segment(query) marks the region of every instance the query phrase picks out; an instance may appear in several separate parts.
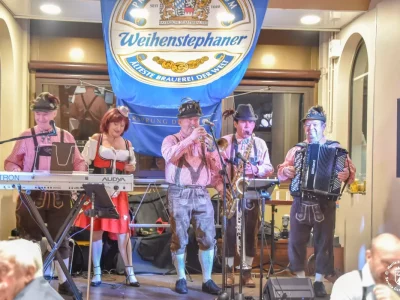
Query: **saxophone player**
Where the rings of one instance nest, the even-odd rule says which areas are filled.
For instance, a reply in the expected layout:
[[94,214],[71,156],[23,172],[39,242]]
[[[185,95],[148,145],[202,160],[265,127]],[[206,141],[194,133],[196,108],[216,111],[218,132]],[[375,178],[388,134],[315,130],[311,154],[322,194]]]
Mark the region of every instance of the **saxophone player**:
[[168,193],[168,204],[172,236],[171,243],[172,260],[176,269],[178,278],[175,285],[175,291],[180,294],[188,294],[185,272],[185,251],[188,240],[188,229],[192,221],[199,248],[199,258],[202,270],[203,278],[202,291],[211,294],[219,294],[221,288],[217,286],[211,278],[214,256],[215,236],[214,211],[209,194],[206,187],[213,184],[219,193],[224,189],[221,182],[217,185],[219,177],[220,163],[217,151],[209,152],[204,142],[208,134],[203,127],[199,126],[199,118],[203,115],[198,101],[185,98],[185,102],[179,106],[178,123],[181,129],[178,133],[166,137],[163,141],[161,151],[166,163],[165,174],[166,180],[169,184]]
[[[253,132],[258,116],[254,114],[253,107],[249,104],[240,104],[236,111],[232,110],[228,110],[223,113],[223,117],[233,116],[236,133],[224,136],[222,139],[226,139],[228,145],[222,155],[227,163],[227,174],[232,181],[236,177],[242,177],[242,172],[237,166],[241,163],[235,155],[239,152],[249,162],[244,166],[246,178],[265,178],[272,174],[274,169],[271,163],[267,146],[264,140],[258,137],[254,137]],[[244,265],[248,267],[243,273],[242,284],[247,287],[255,287],[255,283],[251,277],[251,268],[255,254],[256,243],[259,226],[259,206],[257,202],[252,199],[245,199],[246,203],[246,209],[244,213],[245,239],[244,256]],[[234,285],[234,258],[237,245],[237,230],[241,231],[237,226],[238,211],[231,218],[227,219],[227,226],[226,230],[227,238],[227,271],[227,286]],[[236,185],[233,181],[231,185]]]

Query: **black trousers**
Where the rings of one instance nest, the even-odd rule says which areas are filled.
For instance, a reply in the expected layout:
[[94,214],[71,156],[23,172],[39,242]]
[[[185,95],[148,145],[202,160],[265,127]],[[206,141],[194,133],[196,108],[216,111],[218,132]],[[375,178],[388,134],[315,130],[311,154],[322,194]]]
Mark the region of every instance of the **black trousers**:
[[[70,201],[71,201],[71,192],[50,192],[32,191],[30,195],[36,206],[44,222],[47,223],[47,229],[54,240],[59,229],[63,224],[71,209]],[[19,197],[17,201],[16,214],[17,228],[20,234],[20,237],[29,240],[39,242],[42,240],[43,233],[40,228],[32,217],[29,211]],[[70,254],[70,249],[67,238],[60,244],[59,252],[63,260],[64,259],[68,258]]]
[[311,229],[313,229],[314,253],[316,260],[316,273],[327,275],[332,273],[334,269],[333,256],[333,244],[335,224],[336,205],[335,201],[329,201],[322,197],[317,197],[312,201],[305,200],[301,201],[299,197],[295,197],[291,208],[290,219],[289,253],[290,269],[294,272],[303,271],[306,258],[306,249],[310,236]]
[[[242,217],[242,224],[245,224],[245,248],[246,256],[250,257],[254,257],[256,250],[258,234],[260,224],[259,215],[259,206],[257,201],[253,200],[246,200],[246,207],[244,215],[244,223]],[[234,257],[237,252],[236,238],[237,232],[236,226],[237,216],[237,211],[231,219],[227,219],[227,226],[226,230],[227,238],[227,244],[226,257]]]

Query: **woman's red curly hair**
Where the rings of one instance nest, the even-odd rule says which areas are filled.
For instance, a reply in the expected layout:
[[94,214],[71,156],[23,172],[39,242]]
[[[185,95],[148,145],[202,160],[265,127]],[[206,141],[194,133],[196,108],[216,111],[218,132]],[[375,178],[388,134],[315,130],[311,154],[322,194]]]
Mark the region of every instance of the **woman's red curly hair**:
[[129,118],[121,114],[117,108],[113,108],[106,112],[103,117],[101,121],[100,128],[101,133],[108,133],[109,125],[110,123],[115,122],[119,122],[124,121],[125,123],[124,132],[128,131],[129,125]]

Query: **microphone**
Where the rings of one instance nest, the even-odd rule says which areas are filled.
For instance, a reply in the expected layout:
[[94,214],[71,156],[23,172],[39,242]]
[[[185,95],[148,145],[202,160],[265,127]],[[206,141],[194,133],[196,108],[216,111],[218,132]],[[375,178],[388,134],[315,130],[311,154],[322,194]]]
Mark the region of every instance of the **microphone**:
[[212,122],[206,119],[203,119],[202,121],[203,125],[215,126],[216,125]]
[[245,163],[247,163],[247,161],[240,152],[237,152],[236,154],[236,158],[240,159],[241,160]]
[[56,128],[55,126],[55,122],[56,121],[53,120],[49,121],[49,123],[52,128],[52,129],[48,134],[48,136],[57,136]]

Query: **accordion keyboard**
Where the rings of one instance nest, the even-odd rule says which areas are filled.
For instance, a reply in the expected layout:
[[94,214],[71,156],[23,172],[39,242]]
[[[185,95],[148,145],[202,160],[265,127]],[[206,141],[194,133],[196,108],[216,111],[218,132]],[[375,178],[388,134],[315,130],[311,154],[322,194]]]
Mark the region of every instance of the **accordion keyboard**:
[[338,178],[338,173],[343,171],[348,153],[345,149],[337,147],[331,147],[326,145],[312,144],[308,144],[300,150],[296,152],[294,159],[295,176],[292,181],[289,187],[292,196],[301,196],[301,193],[305,191],[311,192],[322,195],[333,196],[339,196],[342,183]]

